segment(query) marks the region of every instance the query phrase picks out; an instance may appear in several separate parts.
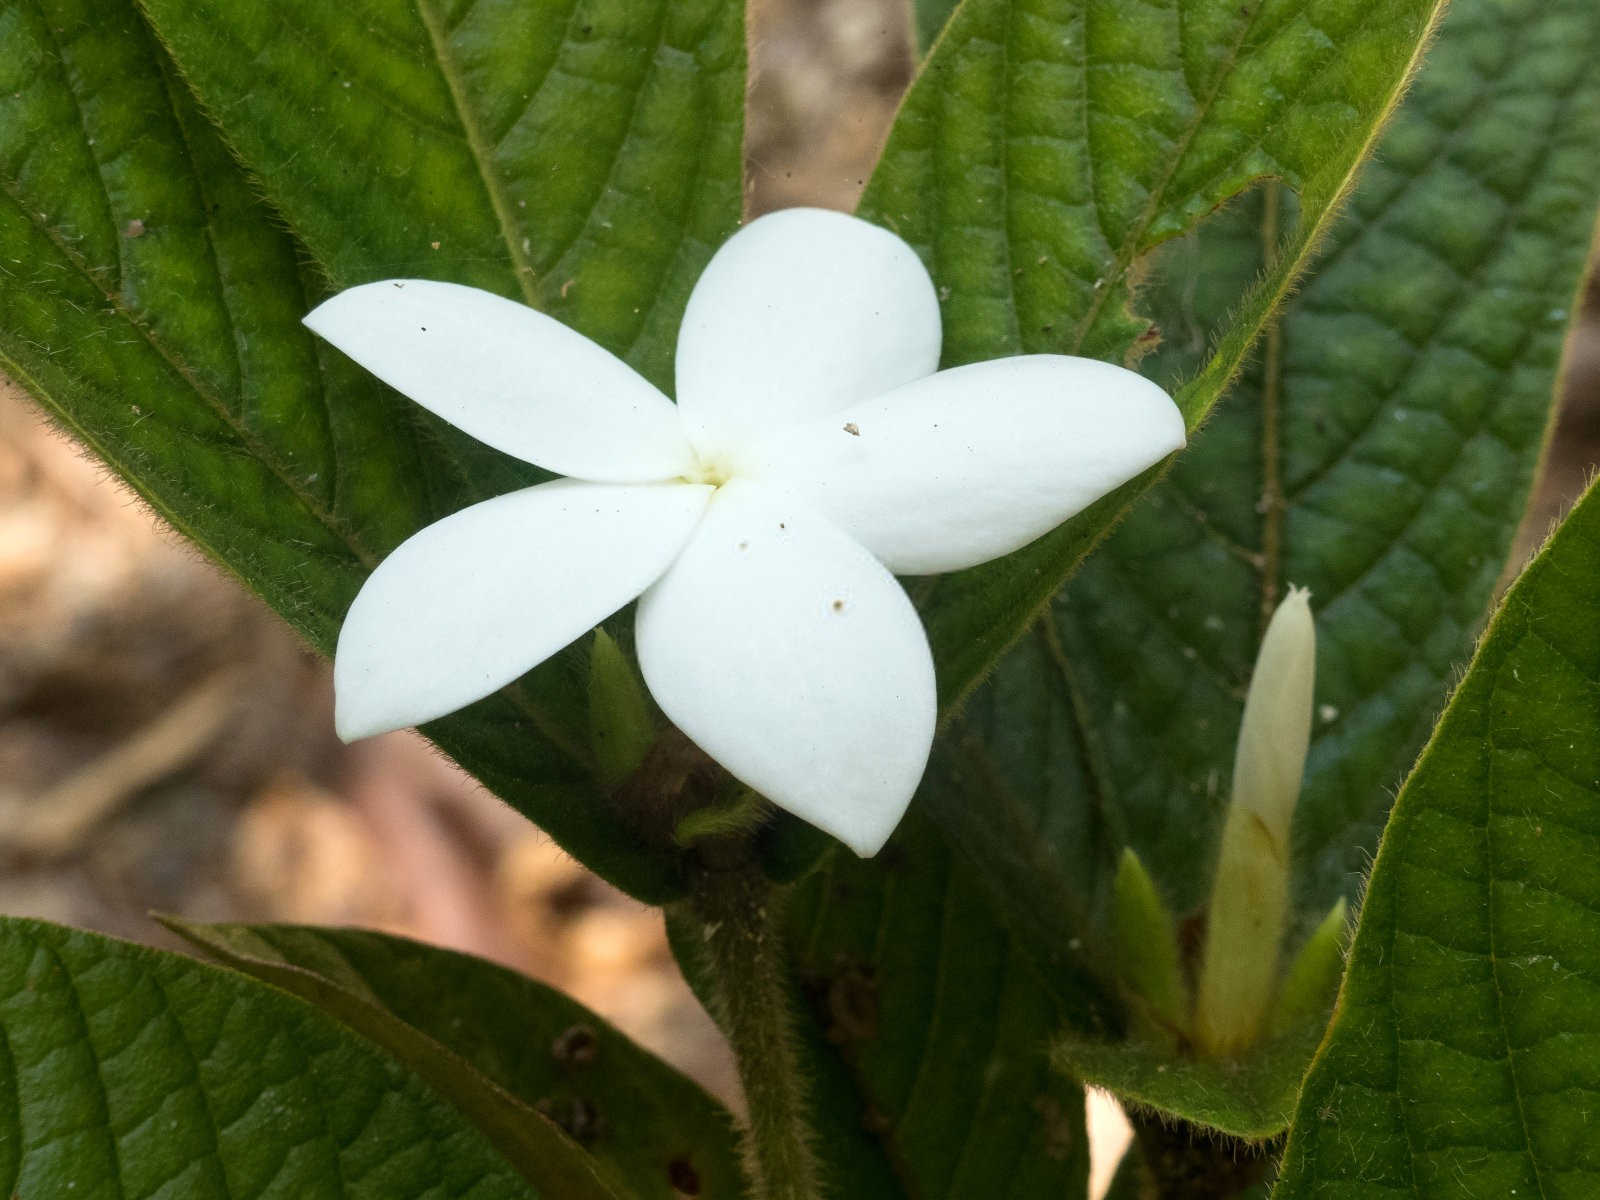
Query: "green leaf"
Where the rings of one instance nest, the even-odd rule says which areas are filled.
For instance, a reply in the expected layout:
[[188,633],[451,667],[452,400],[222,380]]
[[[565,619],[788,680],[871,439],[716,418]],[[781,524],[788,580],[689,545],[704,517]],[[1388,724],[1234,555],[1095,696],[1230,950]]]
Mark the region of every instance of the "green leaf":
[[[293,623],[315,641],[329,642],[361,572],[424,511],[426,501],[414,445],[397,437],[366,447],[370,455],[338,457],[347,433],[392,417],[380,391],[353,385],[339,411],[325,407],[315,346],[296,326],[309,300],[291,242],[269,232],[268,219],[159,60],[130,8],[6,0],[0,66],[0,347],[5,367],[175,524],[261,585]],[[345,497],[376,489],[389,498],[387,506],[352,510]]]
[[[1150,252],[1262,177],[1279,177],[1299,188],[1306,214],[1281,243],[1274,228],[1265,261],[1253,245],[1247,267],[1225,258],[1227,290],[1215,289],[1217,317],[1237,308],[1210,355],[1188,364],[1194,378],[1176,394],[1192,429],[1205,417],[1306,262],[1403,83],[1439,6],[1434,0],[1280,0],[1267,4],[1124,5],[1111,0],[963,0],[903,104],[858,212],[893,229],[920,251],[938,287],[944,325],[944,366],[1018,353],[1074,353],[1124,361],[1152,347],[1162,327],[1129,309],[1135,283]],[[946,814],[965,853],[992,855],[992,879],[1023,870],[1016,923],[1041,930],[1038,947],[1049,960],[1087,906],[1044,875],[1076,872],[1077,860],[1107,848],[1102,822],[1055,812],[1044,820],[1066,824],[1065,851],[1040,836],[1038,806],[1048,797],[1081,796],[1088,779],[1071,746],[1031,744],[1053,756],[1049,771],[1028,770],[1024,801],[1001,794],[1010,784],[985,763],[969,764],[965,733],[956,728],[929,772],[921,800]],[[1161,473],[1153,469],[1018,553],[972,570],[920,582],[914,590],[933,647],[942,709],[947,721],[1126,509]],[[1056,714],[1031,712],[995,736],[1011,741],[1047,732]],[[1045,682],[1057,669],[1046,663],[1020,669]]]
[[[1231,0],[1131,5],[1112,0],[967,0],[958,8],[902,107],[859,211],[899,232],[923,255],[941,292],[946,366],[1024,352],[1074,353],[1121,361],[1150,346],[1156,328],[1128,307],[1145,256],[1261,177],[1282,178],[1300,193],[1303,215],[1199,376],[1178,397],[1192,428],[1205,416],[1310,252],[1396,96],[1438,7],[1433,0],[1276,0],[1242,5]],[[947,707],[964,696],[1033,618],[1079,560],[1156,473],[1151,471],[1020,553],[933,584],[922,605],[940,671],[940,698]]]
[[[593,1188],[535,1192],[460,1114],[413,1073],[302,1001],[230,972],[177,956],[37,922],[0,917],[0,1195],[27,1197],[181,1196],[186,1200],[256,1196],[406,1198],[613,1195]],[[580,1168],[583,1156],[568,1142],[563,1152]]]
[[[1294,832],[1294,942],[1344,894],[1353,898],[1394,788],[1422,743],[1454,667],[1466,657],[1513,536],[1543,442],[1566,327],[1587,252],[1600,169],[1600,79],[1591,68],[1600,12],[1585,1],[1458,0],[1415,88],[1329,239],[1324,260],[1287,308],[1254,367],[1163,482],[1093,557],[951,726],[919,800],[980,870],[1015,926],[1046,961],[1068,939],[1102,927],[1118,854],[1131,845],[1180,917],[1207,897],[1245,688],[1265,615],[1286,581],[1310,587],[1319,632],[1318,715]],[[1165,253],[1150,303],[1170,335],[1153,367],[1169,380],[1203,362],[1208,336],[1240,282],[1257,270],[1290,197],[1276,187],[1251,194]]]
[[584,1007],[545,985],[484,960],[376,932],[291,926],[196,924],[168,918],[163,922],[225,963],[302,997],[387,1050],[487,1130],[503,1129],[518,1151],[535,1154],[548,1116],[568,1131],[630,1196],[673,1200],[681,1191],[715,1197],[737,1197],[742,1187],[730,1115],[700,1088]]
[[916,44],[918,54],[926,54],[949,22],[960,0],[909,0]]
[[380,0],[357,6],[302,0],[242,0],[222,6],[200,0],[141,0],[142,7],[209,113],[337,288],[386,277],[430,277],[481,287],[527,301],[610,348],[667,389],[679,319],[690,288],[710,254],[740,221],[744,57],[742,5],[728,0]]
[[1332,1027],[1304,1084],[1276,1196],[1587,1196],[1600,1191],[1600,1145],[1592,1117],[1600,1108],[1600,738],[1600,496],[1594,486],[1509,592],[1419,763],[1398,796],[1377,857]]
[[[945,848],[935,829],[913,811],[878,857],[868,862],[836,853],[793,889],[784,910],[800,1050],[807,1070],[814,1144],[823,1162],[827,1197],[869,1196],[886,1200],[983,1200],[1002,1179],[1008,1198],[1084,1195],[1089,1175],[1082,1088],[1051,1071],[1046,1043],[1064,1013],[1002,926],[966,867]],[[669,937],[690,985],[709,1002],[716,985],[702,976],[706,957],[695,944],[699,928],[676,905],[667,909]],[[1107,1005],[1086,973],[1070,1010],[1073,1021],[1088,1027]]]
[[1276,1136],[1289,1126],[1301,1079],[1322,1034],[1321,1022],[1310,1022],[1281,1037],[1258,1045],[1235,1059],[1201,1059],[1175,1056],[1169,1046],[1123,1041],[1108,1043],[1068,1033],[1054,1044],[1051,1055],[1058,1068],[1074,1077],[1112,1092],[1126,1104],[1146,1107],[1168,1120],[1174,1117],[1256,1143]]
[[802,997],[802,1033],[812,1065],[819,1144],[835,1171],[836,1195],[934,1198],[993,1197],[998,1182],[1009,1199],[1085,1194],[1088,1157],[1081,1088],[1050,1071],[1045,1043],[1064,1015],[962,864],[944,847],[935,830],[913,813],[877,859],[867,863],[838,853],[799,887],[790,912],[790,948]]
[[[131,5],[109,0],[0,0],[0,365],[171,522],[254,588],[323,653],[331,653],[344,611],[370,569],[410,532],[471,502],[544,478],[433,419],[312,338],[298,323],[326,286],[198,111]],[[608,230],[636,179],[631,139],[619,151],[617,176],[596,181],[592,225],[562,261],[595,286],[570,289],[563,317],[598,326],[633,318],[636,286],[656,287],[650,319],[670,327],[660,338],[640,326],[636,362],[665,355],[687,287],[717,236],[738,220],[738,6],[675,5],[640,79],[640,121],[633,131],[669,157],[684,150],[647,119],[663,88],[690,105],[697,170],[674,181],[694,194],[673,264],[653,273],[645,256],[622,270]],[[592,784],[580,655],[567,655],[499,694],[426,730],[448,753],[595,869],[642,898],[671,896],[681,885],[677,856],[659,846]],[[348,185],[352,163],[371,170],[381,159],[373,144],[330,159],[326,139],[404,134],[406,105],[381,89],[432,69],[361,26],[359,37],[327,37],[325,52],[375,56],[356,103],[355,62],[325,76],[347,107],[299,103],[304,118],[274,124],[277,136],[300,131],[299,169],[317,161]],[[511,34],[532,7],[475,8],[454,31],[463,55],[499,30],[506,37],[479,67],[524,70],[531,90],[538,61],[502,58],[524,44]],[[382,165],[385,179],[417,205],[455,197],[478,176],[422,186],[443,160],[411,153]],[[424,247],[412,260],[374,259],[378,268],[476,278],[490,267],[482,255]],[[578,78],[556,63],[549,85],[532,90],[528,122],[571,112]],[[396,199],[380,232],[347,229],[339,244],[359,248],[414,219]],[[254,20],[266,6],[208,7],[208,25]],[[595,86],[584,111],[596,117],[634,94]],[[550,164],[513,153],[507,141],[506,181]],[[272,99],[268,75],[242,66],[231,77]],[[319,22],[357,21],[354,9],[311,5]],[[560,54],[593,54],[578,19]],[[688,55],[673,40],[687,28],[701,29],[705,39]],[[293,44],[293,23],[271,8],[273,29]],[[677,218],[661,191],[653,220]],[[731,60],[717,48],[732,37]]]

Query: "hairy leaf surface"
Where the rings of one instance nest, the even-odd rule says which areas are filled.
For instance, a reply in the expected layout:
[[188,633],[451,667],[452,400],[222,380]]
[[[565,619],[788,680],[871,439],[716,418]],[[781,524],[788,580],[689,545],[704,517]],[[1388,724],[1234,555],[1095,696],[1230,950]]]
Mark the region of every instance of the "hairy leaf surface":
[[204,925],[167,919],[167,925],[228,964],[306,999],[389,1051],[486,1129],[504,1129],[518,1150],[537,1151],[517,1135],[554,1120],[633,1197],[673,1200],[691,1185],[708,1197],[737,1197],[742,1189],[730,1115],[703,1090],[586,1008],[552,988],[482,959],[375,932],[280,925]]
[[[1546,430],[1564,335],[1589,244],[1600,168],[1600,80],[1590,68],[1600,17],[1582,0],[1553,5],[1462,0],[1453,7],[1417,87],[1389,131],[1315,271],[1268,338],[1260,359],[1163,483],[1086,565],[953,725],[922,798],[1047,956],[1100,916],[1120,849],[1133,845],[1177,913],[1193,912],[1207,896],[1244,693],[1264,619],[1287,582],[1310,587],[1319,636],[1317,707],[1303,799],[1295,818],[1294,890],[1302,933],[1357,883],[1396,786],[1416,753],[1481,620],[1519,520]],[[1167,253],[1149,301],[1170,334],[1152,366],[1169,379],[1196,365],[1228,297],[1257,266],[1290,197],[1268,189],[1231,208]]]
[[[1082,1195],[1087,1187],[1088,1150],[1081,1088],[1050,1070],[1046,1039],[1067,1017],[1027,956],[1001,927],[982,889],[929,823],[913,815],[876,861],[867,864],[838,854],[802,885],[788,920],[802,1011],[801,1029],[816,1078],[814,1101],[826,1154],[839,1185],[836,1194],[983,1200],[1001,1180],[1008,1198]],[[1070,1018],[1079,1025],[1093,1025],[1099,1000],[1086,976]],[[843,1184],[851,1178],[882,1179],[879,1192]]]
[[551,1127],[551,1157],[540,1166],[550,1185],[536,1192],[462,1115],[414,1073],[304,1002],[239,975],[178,956],[36,922],[0,917],[0,1194],[33,1197],[181,1197],[203,1200],[250,1196],[409,1198],[619,1197],[588,1172],[580,1151]]
[[[1052,352],[1128,361],[1153,344],[1160,327],[1129,307],[1148,253],[1262,177],[1281,178],[1300,193],[1302,219],[1271,255],[1267,272],[1219,340],[1216,351],[1178,399],[1192,428],[1208,413],[1275,305],[1301,268],[1402,85],[1438,6],[1431,0],[1276,0],[1242,5],[1226,0],[1162,0],[1134,5],[1115,0],[967,0],[955,12],[901,109],[859,211],[899,232],[923,255],[941,292],[947,366],[1011,354]],[[1112,521],[1157,475],[1152,471],[1014,556],[937,582],[923,599],[946,705],[964,696],[1018,635]]]
[[1594,1137],[1594,1114],[1600,1110],[1600,730],[1600,497],[1593,487],[1507,595],[1429,745],[1398,797],[1378,853],[1334,1021],[1302,1091],[1276,1197],[1587,1196],[1600,1189],[1600,1142]]
[[[465,504],[545,478],[429,417],[304,331],[298,320],[335,284],[396,272],[468,279],[516,293],[513,238],[493,261],[481,245],[432,232],[398,260],[399,230],[428,223],[404,205],[447,204],[462,238],[472,230],[473,190],[489,184],[441,150],[472,151],[463,116],[413,144],[407,107],[450,92],[430,48],[427,38],[398,43],[375,9],[419,16],[413,5],[309,6],[292,20],[276,5],[209,6],[203,16],[217,71],[251,94],[241,112],[268,112],[274,137],[301,139],[273,179],[290,191],[314,165],[330,177],[305,188],[348,219],[341,231],[310,221],[316,265],[238,167],[130,5],[112,0],[0,0],[0,365],[170,521],[261,594],[320,651],[331,652],[344,611],[370,569],[406,535]],[[618,144],[618,174],[598,173],[571,247],[546,264],[582,276],[586,286],[552,290],[562,316],[619,347],[626,326],[635,364],[660,374],[688,285],[715,240],[738,221],[739,6],[659,6],[661,40],[626,54],[626,37],[643,38],[636,4],[623,27],[577,23],[552,43],[551,84],[536,85],[541,59],[522,57],[534,5],[484,6],[451,14],[455,52],[473,60],[486,95],[522,85],[529,105],[497,161],[502,188],[552,169],[522,143],[538,129],[539,154],[558,154],[547,124],[616,117],[610,105],[641,114]],[[636,894],[659,898],[677,887],[676,856],[650,852],[627,812],[616,809],[591,785],[581,668],[568,654],[496,696],[427,729],[445,750],[589,864]],[[594,29],[606,30],[603,59],[643,63],[617,86],[582,85],[561,56],[595,57]],[[670,264],[633,254],[608,231],[658,237],[660,221],[684,219]],[[246,25],[270,69],[226,57],[240,45],[228,22]],[[676,208],[628,167],[643,153],[641,170],[672,175]],[[642,188],[655,197],[648,230],[619,210]],[[330,88],[337,104],[280,90],[306,79]],[[323,34],[313,54],[298,31],[314,17]],[[341,189],[357,185],[378,207],[362,208]],[[226,127],[236,147],[249,144],[247,132]]]
[[474,285],[524,300],[609,347],[670,393],[672,353],[683,303],[705,260],[739,222],[743,83],[742,5],[726,0],[533,0],[369,0],[355,4],[141,0],[144,9],[206,108],[337,288],[388,277],[421,277]]

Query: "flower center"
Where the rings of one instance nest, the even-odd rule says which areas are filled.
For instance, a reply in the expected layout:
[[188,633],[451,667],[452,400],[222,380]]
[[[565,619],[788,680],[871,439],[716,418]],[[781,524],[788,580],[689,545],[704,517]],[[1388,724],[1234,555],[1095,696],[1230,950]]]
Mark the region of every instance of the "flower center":
[[697,457],[695,466],[681,477],[684,482],[696,484],[708,484],[714,487],[720,487],[731,479],[734,473],[730,464],[722,459],[705,460]]

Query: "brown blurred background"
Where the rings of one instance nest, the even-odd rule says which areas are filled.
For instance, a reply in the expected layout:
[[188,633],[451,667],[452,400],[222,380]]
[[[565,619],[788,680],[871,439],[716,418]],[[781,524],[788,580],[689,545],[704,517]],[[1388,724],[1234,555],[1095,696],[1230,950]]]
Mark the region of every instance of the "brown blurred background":
[[[372,926],[487,955],[562,987],[726,1097],[736,1089],[720,1037],[683,987],[667,950],[659,914],[614,892],[556,849],[542,834],[406,733],[345,747],[332,736],[329,674],[270,612],[164,528],[101,467],[45,427],[16,389],[0,382],[0,912],[46,918],[146,941],[169,940],[145,915],[154,908],[202,920],[288,921]],[[913,66],[903,0],[764,0],[753,14],[748,156],[756,211],[803,203],[852,207]],[[1600,321],[1592,295],[1571,354],[1566,409],[1520,554],[1564,511],[1596,461],[1600,435]]]

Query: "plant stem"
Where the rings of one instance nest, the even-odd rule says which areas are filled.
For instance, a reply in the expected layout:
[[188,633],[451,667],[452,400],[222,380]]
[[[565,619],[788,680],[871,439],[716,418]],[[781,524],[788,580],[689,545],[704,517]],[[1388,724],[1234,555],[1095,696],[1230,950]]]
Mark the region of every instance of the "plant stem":
[[807,1115],[807,1083],[799,1063],[780,922],[785,889],[775,888],[751,866],[736,870],[704,873],[690,902],[697,920],[712,1013],[733,1047],[750,1115],[742,1146],[752,1200],[818,1200],[821,1179]]

